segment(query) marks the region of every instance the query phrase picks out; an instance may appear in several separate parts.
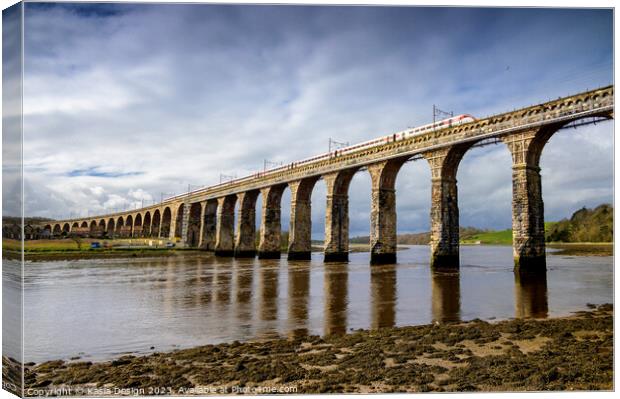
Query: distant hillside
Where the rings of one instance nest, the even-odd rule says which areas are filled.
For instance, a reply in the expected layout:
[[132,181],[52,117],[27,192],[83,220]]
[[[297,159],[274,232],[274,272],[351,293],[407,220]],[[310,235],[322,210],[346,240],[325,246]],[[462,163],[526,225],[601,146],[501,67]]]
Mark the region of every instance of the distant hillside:
[[[613,207],[607,203],[592,209],[582,208],[574,213],[570,219],[564,219],[558,222],[545,222],[546,242],[613,242]],[[512,241],[512,229],[498,230],[484,230],[471,227],[460,227],[460,242],[467,244],[493,244],[510,245]],[[399,234],[397,240],[400,245],[427,245],[430,240],[430,232],[409,234]],[[351,243],[369,244],[369,236],[351,237]]]
[[[430,241],[430,232],[425,232],[421,233],[398,234],[397,243],[401,245],[427,245]],[[484,230],[471,227],[460,227],[460,237],[463,239],[468,239],[478,234],[482,234],[492,232],[489,230]],[[354,237],[350,239],[350,243],[365,244],[369,244],[369,236],[360,236],[358,237]]]
[[[20,217],[10,216],[3,216],[2,220],[2,224],[5,225],[19,224],[21,223],[21,219]],[[46,218],[40,217],[25,217],[24,220],[25,224],[32,224],[44,222],[48,221],[52,221],[53,219]]]
[[573,213],[570,219],[565,219],[553,224],[546,229],[546,240],[549,242],[613,242],[613,206],[609,204],[602,204],[593,209],[583,208]]

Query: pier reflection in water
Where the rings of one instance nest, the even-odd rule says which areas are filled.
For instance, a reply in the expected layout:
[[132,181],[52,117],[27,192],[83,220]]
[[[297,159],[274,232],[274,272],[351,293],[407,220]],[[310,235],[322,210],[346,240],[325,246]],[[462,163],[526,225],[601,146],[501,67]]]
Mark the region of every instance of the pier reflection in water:
[[348,264],[344,263],[329,263],[324,265],[324,334],[328,335],[333,334],[342,334],[346,333],[347,323],[348,285]]
[[445,272],[432,272],[431,280],[432,288],[432,322],[455,322],[460,321],[461,293],[460,292],[460,275],[458,271],[449,271]]
[[246,335],[250,333],[252,325],[252,311],[251,307],[252,301],[253,291],[254,269],[252,264],[245,263],[236,263],[233,268],[235,283],[234,297],[235,309],[235,314],[239,324],[239,328],[242,330],[244,335]]
[[396,265],[386,265],[382,266],[376,266],[371,268],[370,284],[371,298],[371,321],[370,326],[374,329],[386,327],[394,327],[396,319],[396,312],[395,308],[397,300],[396,283]]
[[260,318],[259,326],[259,335],[261,338],[274,337],[278,335],[277,323],[275,323],[278,319],[278,294],[279,270],[277,261],[264,261],[262,265],[258,264],[258,314]]
[[378,328],[475,319],[502,319],[514,317],[547,317],[587,308],[585,304],[612,302],[612,259],[601,257],[564,258],[548,256],[549,272],[541,275],[515,275],[512,271],[511,247],[464,248],[461,271],[449,273],[432,273],[427,262],[427,247],[416,248],[399,252],[399,265],[368,266],[368,254],[352,254],[350,263],[324,264],[318,256],[309,262],[299,261],[217,258],[210,255],[179,256],[154,259],[118,259],[48,262],[26,265],[24,302],[27,325],[38,326],[25,330],[25,360],[35,362],[78,355],[85,359],[97,360],[113,358],[125,352],[145,353],[220,342],[313,334],[342,334],[356,328]]
[[520,318],[546,318],[548,315],[548,300],[547,277],[547,272],[541,273],[515,273],[515,317]]
[[288,305],[288,327],[291,336],[303,336],[308,334],[309,328],[308,324],[309,312],[310,276],[310,266],[308,262],[302,262],[296,263],[290,262],[288,273],[288,294],[289,298]]

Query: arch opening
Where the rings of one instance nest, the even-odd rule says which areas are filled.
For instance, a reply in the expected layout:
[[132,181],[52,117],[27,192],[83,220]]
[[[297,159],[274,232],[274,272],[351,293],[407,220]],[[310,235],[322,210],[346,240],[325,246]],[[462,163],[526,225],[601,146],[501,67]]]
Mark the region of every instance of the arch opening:
[[132,236],[135,237],[143,237],[143,236],[142,215],[139,213],[135,215],[134,221],[133,232]]
[[158,209],[153,212],[153,214],[150,231],[151,231],[151,236],[156,237],[161,237],[160,231],[161,223],[161,213],[159,209]]
[[177,210],[175,221],[175,228],[174,235],[175,239],[182,237],[183,227],[183,223],[185,208],[185,204],[180,204]]
[[113,239],[115,235],[115,223],[113,218],[110,218],[108,221],[106,231],[107,237]]
[[124,226],[123,225],[124,231],[123,236],[129,238],[133,237],[133,222],[134,220],[132,215],[127,215]]
[[152,227],[151,212],[147,211],[144,216],[143,224],[142,229],[142,233],[143,237],[152,237],[152,233],[151,228]]
[[171,225],[172,219],[171,209],[169,207],[165,207],[162,215],[161,228],[161,232],[160,237],[165,238],[169,238],[170,234]]
[[192,203],[189,208],[189,214],[187,230],[187,245],[190,247],[197,247],[199,246],[201,226],[201,222],[202,204],[199,202],[195,203]]

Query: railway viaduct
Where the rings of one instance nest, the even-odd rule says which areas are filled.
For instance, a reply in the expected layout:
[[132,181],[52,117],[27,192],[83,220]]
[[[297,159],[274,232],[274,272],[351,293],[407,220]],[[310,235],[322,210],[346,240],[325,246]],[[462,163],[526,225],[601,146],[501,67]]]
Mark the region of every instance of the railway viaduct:
[[[456,175],[459,163],[467,151],[474,146],[500,142],[507,146],[512,156],[512,221],[514,262],[516,270],[545,270],[544,212],[539,161],[545,144],[553,134],[562,128],[614,118],[614,87],[608,86],[468,123],[427,132],[408,138],[389,141],[382,145],[344,154],[333,154],[327,159],[291,164],[251,176],[169,198],[156,205],[134,210],[86,218],[54,221],[37,227],[48,231],[50,237],[66,235],[71,233],[99,237],[159,237],[177,241],[180,245],[210,250],[221,256],[272,258],[280,257],[281,239],[281,196],[287,186],[291,192],[288,259],[309,259],[311,248],[311,194],[316,181],[323,178],[327,186],[324,261],[348,261],[348,188],[353,175],[363,168],[370,173],[372,184],[370,226],[371,263],[396,263],[396,201],[395,182],[400,168],[407,160],[425,158],[430,165],[432,180],[431,216],[431,264],[433,268],[453,268],[459,266],[459,216]],[[263,196],[258,248],[255,244],[255,221],[257,196]]]

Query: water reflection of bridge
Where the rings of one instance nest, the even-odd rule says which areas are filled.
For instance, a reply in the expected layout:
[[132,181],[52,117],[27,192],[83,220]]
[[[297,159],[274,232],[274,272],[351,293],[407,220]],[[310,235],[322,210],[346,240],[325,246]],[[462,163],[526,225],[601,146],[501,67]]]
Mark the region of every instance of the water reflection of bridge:
[[[203,264],[194,269],[197,276],[187,278],[184,283],[186,291],[190,293],[185,302],[186,306],[201,308],[205,314],[211,312],[222,315],[221,323],[234,319],[236,327],[244,331],[243,336],[274,337],[278,335],[301,336],[320,330],[322,334],[345,334],[351,327],[350,312],[352,307],[350,290],[358,290],[362,286],[351,281],[349,267],[346,263],[314,265],[307,262],[289,262],[253,260],[234,261],[221,266],[213,257],[200,257],[195,261]],[[369,317],[367,327],[373,329],[398,326],[399,288],[397,283],[398,266],[394,265],[372,266],[368,285]],[[461,321],[462,310],[461,291],[461,272],[431,272],[430,311],[432,322],[447,323]],[[547,282],[546,273],[514,273],[514,318],[544,318],[548,315]],[[182,280],[174,278],[165,284],[163,289],[172,288],[169,284],[179,284]],[[311,282],[322,286],[312,288]],[[400,302],[401,309],[407,305]],[[320,313],[320,320],[315,319]]]

